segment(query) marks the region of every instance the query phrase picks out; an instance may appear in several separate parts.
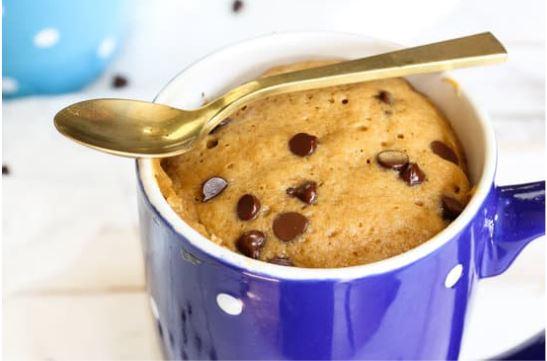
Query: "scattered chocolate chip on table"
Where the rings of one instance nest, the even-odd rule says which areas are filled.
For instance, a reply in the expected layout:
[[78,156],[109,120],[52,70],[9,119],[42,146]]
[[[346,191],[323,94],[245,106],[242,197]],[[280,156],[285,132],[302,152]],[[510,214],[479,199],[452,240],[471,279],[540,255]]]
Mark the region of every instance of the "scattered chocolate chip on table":
[[125,76],[121,75],[115,75],[112,80],[112,87],[117,89],[118,88],[122,88],[127,86],[128,84],[128,80]]
[[242,10],[244,5],[243,1],[239,0],[234,0],[232,4],[232,10],[234,13],[238,13]]

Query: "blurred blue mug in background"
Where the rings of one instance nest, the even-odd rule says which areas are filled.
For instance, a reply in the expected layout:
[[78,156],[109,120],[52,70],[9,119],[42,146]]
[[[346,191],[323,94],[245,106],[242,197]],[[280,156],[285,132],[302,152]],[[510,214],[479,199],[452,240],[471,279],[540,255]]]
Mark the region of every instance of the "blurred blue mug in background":
[[130,19],[127,0],[4,0],[2,10],[3,23],[2,28],[2,62],[2,95],[4,99],[34,94],[53,94],[79,90],[99,76],[118,49]]

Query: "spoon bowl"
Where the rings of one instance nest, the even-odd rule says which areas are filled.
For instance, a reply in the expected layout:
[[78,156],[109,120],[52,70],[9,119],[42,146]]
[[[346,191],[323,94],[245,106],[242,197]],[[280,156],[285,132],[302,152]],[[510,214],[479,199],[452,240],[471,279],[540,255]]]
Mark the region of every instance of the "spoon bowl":
[[[55,127],[64,135],[78,142],[98,150],[122,156],[132,157],[136,154],[151,157],[166,157],[182,153],[191,148],[198,137],[203,127],[203,116],[200,109],[187,111],[160,104],[136,100],[116,99],[96,99],[79,102],[66,107],[55,116]],[[179,136],[182,131],[184,136]]]

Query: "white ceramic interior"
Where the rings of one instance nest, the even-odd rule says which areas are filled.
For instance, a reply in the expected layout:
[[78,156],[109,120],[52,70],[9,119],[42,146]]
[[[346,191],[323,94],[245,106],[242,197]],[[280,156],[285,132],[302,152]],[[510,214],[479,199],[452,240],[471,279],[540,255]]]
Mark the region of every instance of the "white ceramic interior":
[[[451,239],[476,215],[492,184],[495,171],[496,156],[494,134],[486,115],[478,109],[466,93],[444,74],[427,74],[407,78],[415,88],[425,94],[445,113],[465,149],[471,181],[477,186],[475,194],[462,214],[444,230],[422,245],[395,257],[369,264],[344,268],[316,269],[285,267],[250,259],[220,246],[205,238],[183,221],[170,207],[162,195],[153,173],[152,160],[142,158],[138,161],[140,177],[146,194],[154,207],[172,226],[175,230],[185,236],[194,246],[215,257],[254,273],[286,279],[351,279],[389,271],[407,265],[433,252]],[[216,97],[232,87],[256,77],[269,68],[276,65],[311,59],[358,58],[398,49],[397,45],[359,35],[325,32],[273,34],[229,46],[201,59],[177,75],[157,96],[156,102],[186,109],[200,107],[203,92],[208,100]]]

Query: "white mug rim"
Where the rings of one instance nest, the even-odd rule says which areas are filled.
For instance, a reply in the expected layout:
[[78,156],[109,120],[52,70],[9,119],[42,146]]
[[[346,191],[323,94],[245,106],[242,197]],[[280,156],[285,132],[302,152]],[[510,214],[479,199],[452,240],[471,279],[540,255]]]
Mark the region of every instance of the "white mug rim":
[[[368,264],[339,268],[314,268],[286,267],[252,259],[239,254],[217,244],[202,235],[191,227],[172,209],[163,196],[156,179],[152,160],[148,158],[137,159],[137,174],[143,189],[143,193],[150,204],[163,219],[179,236],[183,237],[193,246],[212,257],[227,264],[253,274],[271,278],[293,280],[324,280],[328,279],[339,280],[354,279],[393,271],[409,265],[428,256],[457,236],[475,217],[484,203],[493,185],[496,165],[496,146],[494,132],[486,114],[475,103],[460,86],[458,92],[473,108],[476,114],[476,120],[482,129],[482,133],[484,137],[484,165],[476,187],[474,195],[460,216],[440,232],[427,241],[416,247],[401,254],[382,260]],[[363,35],[328,31],[319,31],[315,32],[298,32],[276,33],[238,42],[211,53],[200,59],[177,74],[160,92],[154,101],[160,101],[169,93],[170,89],[184,73],[204,60],[238,47],[251,47],[256,44],[264,41],[290,39],[306,36],[323,36],[328,35],[344,37],[358,37],[364,41],[372,41],[392,45],[393,43],[368,37]]]

